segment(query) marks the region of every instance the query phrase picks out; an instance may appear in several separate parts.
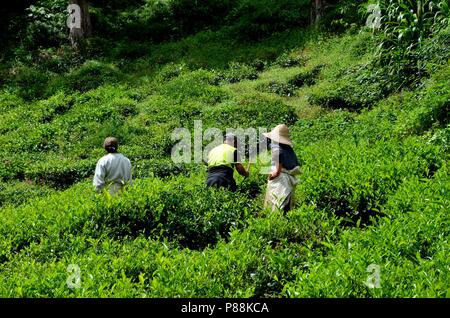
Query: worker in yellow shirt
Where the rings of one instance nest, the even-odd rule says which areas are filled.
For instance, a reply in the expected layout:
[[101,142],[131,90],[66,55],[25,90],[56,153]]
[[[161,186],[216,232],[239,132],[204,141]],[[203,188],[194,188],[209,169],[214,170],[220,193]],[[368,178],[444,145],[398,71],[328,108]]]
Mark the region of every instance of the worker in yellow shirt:
[[235,168],[240,175],[247,177],[249,173],[243,166],[240,161],[239,155],[237,151],[237,137],[233,134],[227,134],[224,139],[224,143],[212,149],[208,155],[208,174],[206,184],[208,187],[213,186],[226,188],[234,192],[238,190],[233,175]]

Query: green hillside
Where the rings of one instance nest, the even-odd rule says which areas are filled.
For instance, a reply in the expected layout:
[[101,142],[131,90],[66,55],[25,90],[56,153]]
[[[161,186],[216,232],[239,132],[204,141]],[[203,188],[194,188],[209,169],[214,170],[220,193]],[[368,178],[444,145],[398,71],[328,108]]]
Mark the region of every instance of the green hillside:
[[[447,1],[423,1],[423,8],[403,1],[380,1],[383,16],[381,30],[366,28],[368,1],[328,1],[320,23],[309,26],[309,1],[285,0],[278,2],[241,0],[205,3],[194,8],[186,1],[94,1],[91,10],[94,32],[81,52],[73,51],[65,35],[65,0],[40,0],[32,8],[14,15],[5,27],[16,31],[22,42],[12,35],[1,39],[4,44],[0,56],[0,297],[450,297],[450,168],[448,162],[450,151],[450,11]],[[288,124],[301,165],[300,183],[296,189],[296,208],[286,214],[262,208],[268,176],[259,173],[260,163],[252,165],[249,179],[235,174],[239,190],[235,193],[205,187],[206,167],[201,163],[174,163],[170,155],[177,141],[172,139],[174,129],[185,128],[194,133],[194,121],[201,121],[202,128],[265,128],[269,130],[281,123]],[[105,154],[101,144],[107,136],[116,136],[121,142],[120,151],[132,161],[134,183],[119,197],[95,193],[92,182],[96,161]],[[69,288],[68,282],[79,272],[82,282],[75,288]],[[371,284],[374,273],[380,277],[375,287]]]

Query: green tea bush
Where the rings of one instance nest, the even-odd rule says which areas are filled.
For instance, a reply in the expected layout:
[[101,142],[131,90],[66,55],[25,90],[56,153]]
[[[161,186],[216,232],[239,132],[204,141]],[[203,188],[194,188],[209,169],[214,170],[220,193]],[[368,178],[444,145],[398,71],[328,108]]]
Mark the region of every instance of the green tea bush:
[[257,88],[259,91],[272,93],[276,94],[280,96],[290,97],[291,96],[295,96],[295,92],[296,88],[294,85],[288,83],[284,83],[273,81],[270,82],[266,84],[260,84]]
[[0,180],[7,181],[11,181],[15,179],[22,181],[25,179],[24,174],[27,169],[32,166],[33,162],[37,162],[45,158],[46,154],[21,152],[14,151],[14,149],[11,151],[4,151],[0,153]]
[[132,161],[133,173],[133,178],[144,178],[154,176],[161,178],[168,177],[175,175],[182,174],[187,175],[193,168],[186,164],[176,164],[170,159],[162,159],[138,160],[140,161],[133,160],[133,157],[130,157]]
[[23,105],[24,101],[18,96],[9,92],[1,92],[0,95],[0,109],[3,115],[7,112],[16,108]]
[[232,227],[242,227],[248,218],[259,210],[258,204],[244,193],[233,193],[229,191],[205,188],[204,180],[181,177],[169,180],[135,181],[135,185],[129,188],[120,196],[111,198],[109,195],[95,194],[91,185],[81,184],[73,187],[62,194],[52,195],[23,206],[19,209],[7,208],[1,213],[2,223],[0,231],[6,237],[2,242],[2,259],[7,258],[33,243],[38,243],[45,238],[56,240],[69,234],[95,237],[109,236],[116,239],[127,237],[136,237],[141,234],[155,238],[164,237],[185,246],[196,249],[214,244],[221,238],[227,238]]
[[[244,128],[253,127],[257,129],[259,127],[266,127],[267,129],[280,123],[284,123],[287,125],[292,125],[298,120],[293,108],[285,104],[278,99],[262,97],[260,94],[241,95],[236,101],[230,101],[220,104],[213,108],[209,108],[204,110],[202,115],[204,120],[209,123],[214,127],[221,128]],[[233,127],[229,126],[231,122]]]
[[[66,297],[135,297],[139,296],[152,297],[247,297],[256,296],[275,297],[280,294],[284,285],[295,277],[297,268],[307,268],[311,257],[317,257],[320,253],[311,252],[308,247],[316,245],[321,246],[326,236],[333,236],[337,223],[311,208],[303,207],[284,216],[279,212],[269,212],[265,217],[250,219],[246,229],[232,231],[228,241],[220,240],[214,248],[208,247],[200,251],[179,248],[168,240],[157,241],[140,236],[135,239],[125,239],[118,241],[104,237],[94,238],[84,238],[66,233],[56,241],[49,237],[43,237],[39,244],[32,243],[10,259],[8,263],[3,264],[1,275],[5,282],[0,288],[1,295],[20,295],[30,297],[55,296]],[[80,267],[81,281],[81,289],[69,289],[66,284],[68,264],[76,264]],[[30,276],[24,282],[24,273]],[[29,256],[33,258],[33,262],[28,261]]]
[[448,153],[449,151],[450,153],[450,124],[445,128],[437,130],[429,140],[428,143],[438,145]]
[[308,96],[308,101],[312,104],[318,105],[326,108],[337,109],[359,110],[372,106],[378,101],[387,96],[391,91],[386,80],[382,78],[379,74],[364,66],[356,66],[358,67],[348,69],[343,72],[332,82],[322,82],[318,85],[314,86]]
[[295,52],[284,52],[284,53],[277,57],[277,59],[272,64],[277,65],[285,68],[297,66],[304,66],[306,62],[306,58],[305,57],[301,55],[295,54]]
[[276,2],[264,0],[253,1],[245,0],[241,0],[231,12],[227,18],[232,27],[232,31],[239,37],[246,40],[259,40],[273,33],[300,26],[306,26],[308,23],[309,2],[301,0],[285,0]]
[[388,140],[394,138],[400,138],[416,134],[424,134],[431,130],[444,127],[448,121],[447,101],[448,97],[446,79],[448,75],[448,67],[441,67],[440,71],[435,73],[431,79],[427,80],[421,88],[413,92],[405,91],[400,94],[392,95],[378,103],[371,109],[364,109],[358,114],[340,110],[329,112],[315,120],[299,120],[297,124],[293,129],[300,143],[307,143],[344,136],[356,142],[360,139],[371,140]]
[[171,62],[173,63],[168,63],[163,66],[158,72],[154,79],[155,82],[163,82],[168,81],[181,75],[182,74],[186,74],[189,70],[188,66],[184,63],[180,63],[178,64]]
[[258,74],[255,68],[251,66],[235,62],[229,63],[229,68],[222,72],[220,72],[209,82],[214,85],[218,85],[222,83],[235,83],[239,82],[243,80],[255,80],[258,78]]
[[321,21],[319,21],[321,27],[326,29],[327,31],[340,33],[346,30],[354,30],[358,27],[362,26],[366,23],[367,1],[365,0],[342,0],[340,1],[333,1],[325,7],[324,14]]
[[173,99],[182,101],[192,99],[196,99],[205,103],[211,104],[215,104],[227,99],[227,94],[222,89],[208,84],[212,80],[213,76],[211,72],[204,70],[198,70],[175,78],[168,82],[161,85],[159,91],[161,95],[167,96]]
[[109,84],[118,83],[124,79],[124,76],[121,72],[115,65],[94,60],[88,60],[80,67],[73,70],[66,75],[55,78],[50,84],[47,90],[47,94],[51,95],[59,90],[63,90],[65,92],[85,92],[96,88],[104,84]]
[[53,188],[64,189],[70,187],[75,183],[84,180],[89,177],[92,177],[95,170],[95,166],[96,162],[95,159],[91,159],[82,161],[60,160],[50,161],[39,163],[25,171],[24,176],[27,179],[39,184],[43,184]]
[[53,190],[47,187],[38,186],[29,182],[12,182],[8,183],[0,183],[0,207],[6,205],[11,205],[18,206],[36,198],[39,197],[45,196],[53,192]]
[[21,151],[24,152],[48,152],[56,150],[58,147],[54,138],[57,131],[57,129],[48,123],[42,124],[37,127],[32,123],[29,122],[13,131],[0,137],[0,141],[2,139],[5,152],[16,153]]
[[354,131],[354,126],[356,114],[345,110],[335,110],[328,112],[319,118],[314,120],[299,119],[291,129],[293,133],[294,139],[299,145],[306,145],[323,141],[330,141],[336,139],[350,131]]
[[[351,230],[344,233],[339,244],[332,246],[328,254],[311,263],[308,271],[298,271],[296,280],[287,284],[284,290],[284,295],[292,297],[448,297],[446,285],[450,278],[448,271],[442,269],[445,263],[445,252],[448,248],[448,224],[450,220],[447,212],[450,198],[448,195],[449,189],[448,167],[444,166],[430,181],[414,177],[406,182],[390,197],[384,209],[388,217],[380,219],[377,224],[369,227],[364,231]],[[367,267],[372,264],[379,265],[380,288],[371,288],[366,285],[371,273]]]
[[30,64],[38,70],[47,71],[58,74],[63,74],[69,71],[73,68],[81,66],[85,60],[85,57],[81,55],[76,52],[68,45],[62,45],[57,48],[52,47],[48,48],[41,48],[36,51],[33,55],[33,59]]
[[94,17],[102,31],[110,34],[116,38],[125,38],[140,40],[143,38],[150,39],[156,42],[160,42],[172,39],[176,39],[210,28],[216,28],[220,26],[236,1],[232,0],[223,1],[215,3],[208,2],[202,3],[195,3],[185,0],[172,0],[164,2],[150,0],[124,5],[126,4],[112,4],[108,9],[102,8]]
[[75,104],[76,100],[73,96],[68,96],[62,93],[63,92],[58,92],[58,93],[45,100],[40,101],[36,106],[35,105],[36,109],[35,114],[38,108],[40,112],[40,118],[37,120],[41,123],[45,123],[50,122],[57,116],[59,116],[67,112]]
[[180,127],[182,126],[186,126],[193,123],[193,121],[199,117],[205,105],[198,101],[192,101],[186,100],[182,102],[173,99],[165,95],[152,95],[151,97],[140,104],[141,112],[136,119],[136,123],[140,126],[144,126],[149,127],[156,124],[160,125],[165,124],[173,124]]
[[402,112],[399,117],[399,122],[397,130],[400,135],[409,134],[420,134],[428,130],[433,127],[445,127],[449,122],[450,104],[448,99],[450,95],[450,91],[448,88],[448,75],[450,72],[449,66],[447,65],[434,75],[432,79],[428,80],[424,88],[413,97],[411,96],[403,106],[403,109],[408,109],[408,112]]
[[419,58],[418,63],[418,67],[421,73],[426,77],[431,76],[438,72],[442,65],[445,65],[448,61],[450,57],[450,49],[448,45],[450,41],[450,27],[446,27],[448,28],[443,29],[436,33],[433,37],[429,38],[423,40],[423,45],[418,48],[416,54]]
[[311,70],[305,70],[299,73],[292,78],[288,81],[289,84],[294,86],[295,87],[301,87],[305,85],[310,86],[315,84],[318,76],[319,76],[321,68],[324,66],[320,65],[316,65],[318,66],[314,66]]
[[[404,180],[413,176],[418,176],[429,179],[442,164],[441,152],[439,148],[428,145],[419,140],[412,138],[403,141],[379,142],[367,142],[361,141],[356,145],[350,141],[339,140],[328,142],[326,148],[320,143],[302,150],[301,156],[303,160],[301,182],[297,190],[300,196],[299,201],[316,205],[318,209],[324,209],[343,218],[348,218],[348,222],[359,222],[364,225],[370,222],[370,218],[386,212],[382,209],[390,194],[394,193]],[[331,146],[335,149],[329,157]],[[327,149],[324,153],[321,149]]]
[[[116,41],[103,43],[104,39],[95,39],[95,42],[91,40],[91,51],[95,51],[94,52],[93,56],[106,55],[104,50],[109,50],[107,53],[107,57],[115,60],[119,60],[123,62],[129,60],[142,58],[149,55],[152,50],[152,45],[153,44],[139,41],[134,41],[119,39]],[[95,53],[98,49],[97,55]]]
[[20,120],[24,114],[25,116],[26,111],[23,111],[23,106],[22,108],[20,104],[15,104],[18,109],[16,109],[9,111],[4,111],[2,115],[3,116],[2,121],[0,124],[0,131],[2,135],[6,137],[9,133],[13,132],[21,127],[24,123],[20,121]]
[[145,189],[146,195],[135,189],[126,192],[118,199],[100,201],[99,205],[89,221],[85,225],[85,231],[94,236],[98,233],[105,233],[114,237],[135,236],[139,233],[155,236],[162,236],[178,242],[182,245],[192,248],[202,248],[210,244],[215,244],[220,237],[226,237],[231,226],[240,226],[240,222],[256,212],[256,206],[246,195],[241,195],[224,190],[206,189],[203,183],[197,183],[193,185],[186,184],[186,178],[178,178],[177,180],[173,179],[164,185],[160,182],[155,182]]
[[22,66],[17,68],[16,72],[7,84],[7,86],[10,86],[10,90],[17,95],[27,101],[32,101],[41,98],[45,96],[45,91],[48,84],[52,77],[50,73],[46,71],[41,71],[34,68],[25,66]]
[[0,230],[3,238],[0,242],[0,260],[3,262],[24,248],[33,243],[37,243],[46,238],[51,238],[58,241],[61,230],[68,228],[73,219],[92,209],[92,199],[93,194],[89,195],[89,191],[87,185],[83,185],[73,187],[65,192],[61,193],[56,193],[24,205],[19,208],[7,207],[3,209],[0,217],[2,220]]

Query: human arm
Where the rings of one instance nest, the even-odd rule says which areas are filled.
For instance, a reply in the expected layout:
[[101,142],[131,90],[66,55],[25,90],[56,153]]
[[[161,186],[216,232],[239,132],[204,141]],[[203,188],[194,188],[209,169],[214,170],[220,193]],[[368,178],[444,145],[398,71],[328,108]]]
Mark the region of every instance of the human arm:
[[106,172],[105,167],[101,161],[99,161],[96,166],[95,173],[93,181],[93,184],[97,192],[100,192],[105,186],[105,178]]
[[270,173],[268,178],[270,179],[268,180],[272,180],[279,176],[282,170],[282,165],[281,163],[277,163],[275,167],[275,170]]
[[132,171],[132,166],[130,160],[127,158],[128,165],[129,175],[128,183],[131,185],[133,184]]
[[249,175],[249,173],[244,167],[241,163],[237,163],[235,167],[238,173],[243,176],[246,177],[250,176]]
[[241,159],[239,154],[236,149],[234,152],[234,164],[233,164],[235,168],[239,174],[245,177],[247,177],[249,176],[249,172],[245,169],[241,162]]
[[279,145],[272,145],[272,165],[273,167],[271,173],[269,173],[268,179],[271,180],[277,178],[280,174],[283,167],[281,162],[283,162],[283,156],[284,154],[282,150]]

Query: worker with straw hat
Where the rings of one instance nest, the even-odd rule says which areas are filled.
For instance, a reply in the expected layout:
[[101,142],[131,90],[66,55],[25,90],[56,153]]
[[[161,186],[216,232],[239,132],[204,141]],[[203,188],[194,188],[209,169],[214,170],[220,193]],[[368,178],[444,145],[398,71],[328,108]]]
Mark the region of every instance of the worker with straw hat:
[[222,144],[216,147],[211,150],[208,155],[208,173],[206,183],[207,187],[213,186],[226,188],[234,192],[237,190],[237,186],[233,176],[235,168],[240,175],[247,177],[249,173],[243,166],[240,161],[239,155],[237,151],[237,136],[231,133],[227,133]]
[[289,135],[289,130],[287,126],[282,123],[274,128],[271,132],[262,134],[271,141],[272,159],[272,168],[268,178],[268,182],[265,202],[265,206],[274,209],[280,209],[286,212],[293,208],[294,204],[294,198],[295,188],[298,183],[296,176],[300,173],[299,162],[297,157],[293,149],[293,144]]
[[127,183],[132,184],[131,164],[129,159],[122,154],[117,152],[119,144],[117,138],[109,137],[104,140],[103,146],[108,154],[104,156],[97,162],[93,184],[97,192],[101,192],[104,188],[108,188],[110,194],[113,195],[119,193]]

